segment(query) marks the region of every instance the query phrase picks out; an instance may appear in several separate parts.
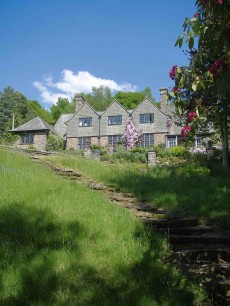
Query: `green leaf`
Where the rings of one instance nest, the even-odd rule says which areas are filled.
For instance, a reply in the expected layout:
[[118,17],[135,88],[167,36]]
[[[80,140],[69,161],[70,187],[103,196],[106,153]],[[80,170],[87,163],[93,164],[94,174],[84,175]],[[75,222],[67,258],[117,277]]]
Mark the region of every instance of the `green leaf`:
[[189,49],[192,49],[194,45],[194,37],[191,36],[189,39],[188,43]]
[[175,44],[176,47],[178,45],[181,49],[183,42],[183,37],[179,36]]
[[192,86],[192,90],[195,91],[197,90],[197,83],[193,83]]

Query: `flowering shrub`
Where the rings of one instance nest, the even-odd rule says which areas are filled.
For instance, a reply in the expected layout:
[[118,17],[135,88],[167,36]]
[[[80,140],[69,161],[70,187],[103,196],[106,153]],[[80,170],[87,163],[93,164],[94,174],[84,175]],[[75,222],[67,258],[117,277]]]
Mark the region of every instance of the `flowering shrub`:
[[52,151],[52,150],[56,151],[60,151],[64,149],[64,140],[60,137],[52,133],[49,133],[48,137],[47,138],[47,143],[46,148],[48,151]]
[[139,143],[141,135],[142,135],[140,130],[136,128],[135,127],[131,117],[129,117],[127,121],[124,137],[124,141],[126,149],[128,150],[133,148]]
[[198,117],[197,116],[196,112],[189,112],[187,118],[187,122],[192,122],[194,118]]
[[177,65],[173,65],[172,69],[170,70],[169,75],[172,80],[175,80],[176,72],[176,71],[178,67]]
[[190,126],[186,126],[182,128],[181,132],[181,136],[186,138],[189,137],[189,136],[191,132],[191,127]]

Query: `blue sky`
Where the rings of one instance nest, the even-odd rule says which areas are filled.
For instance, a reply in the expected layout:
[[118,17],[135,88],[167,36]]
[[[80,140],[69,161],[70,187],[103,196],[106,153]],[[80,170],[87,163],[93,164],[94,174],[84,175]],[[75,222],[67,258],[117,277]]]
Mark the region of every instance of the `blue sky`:
[[176,39],[182,32],[182,25],[186,16],[191,18],[195,12],[195,0],[160,0],[62,0],[0,0],[1,15],[0,22],[0,36],[1,40],[0,55],[0,92],[8,85],[21,92],[29,99],[35,99],[47,107],[52,105],[57,100],[58,96],[69,97],[75,93],[81,91],[89,92],[92,86],[108,85],[114,90],[142,90],[147,86],[151,87],[154,98],[159,101],[159,87],[170,87],[174,86],[167,73],[174,64],[183,65],[187,64],[187,59],[182,50],[174,46]]

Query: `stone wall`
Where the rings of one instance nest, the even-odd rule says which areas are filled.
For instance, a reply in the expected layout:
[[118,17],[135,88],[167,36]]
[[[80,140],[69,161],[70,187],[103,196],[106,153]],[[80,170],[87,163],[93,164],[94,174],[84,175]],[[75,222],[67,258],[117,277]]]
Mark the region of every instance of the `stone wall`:
[[47,139],[47,135],[46,131],[42,131],[44,132],[38,132],[30,133],[34,135],[33,143],[29,144],[21,144],[21,137],[15,142],[14,146],[18,148],[25,149],[26,149],[31,146],[35,147],[38,150],[42,150],[42,151],[46,150]]
[[164,133],[157,133],[159,134],[154,134],[154,145],[165,144],[165,136],[168,134]]
[[68,137],[66,141],[66,149],[75,149],[76,151],[77,147],[77,138],[73,137]]

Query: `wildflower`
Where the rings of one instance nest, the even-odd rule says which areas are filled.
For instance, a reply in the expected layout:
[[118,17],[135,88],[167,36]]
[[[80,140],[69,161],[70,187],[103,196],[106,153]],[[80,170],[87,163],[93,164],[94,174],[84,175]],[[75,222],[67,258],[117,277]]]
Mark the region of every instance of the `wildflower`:
[[187,122],[192,122],[194,118],[198,117],[197,116],[196,112],[189,112],[187,118]]
[[190,136],[189,135],[191,131],[191,127],[190,126],[186,126],[182,128],[181,132],[181,136],[186,138]]
[[195,13],[194,16],[194,18],[199,18],[199,13]]
[[176,71],[178,67],[177,65],[174,65],[170,71],[169,74],[170,77],[173,81],[175,79]]

